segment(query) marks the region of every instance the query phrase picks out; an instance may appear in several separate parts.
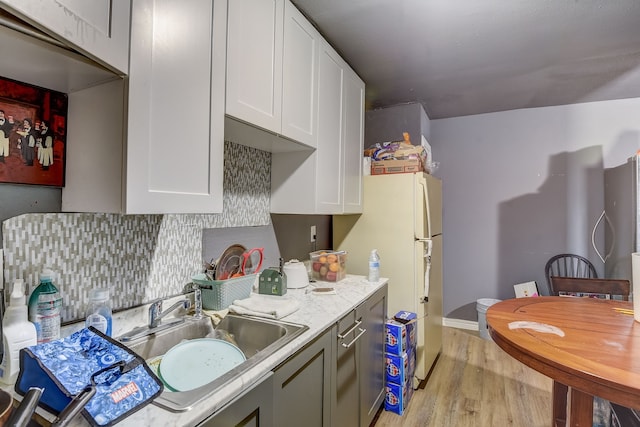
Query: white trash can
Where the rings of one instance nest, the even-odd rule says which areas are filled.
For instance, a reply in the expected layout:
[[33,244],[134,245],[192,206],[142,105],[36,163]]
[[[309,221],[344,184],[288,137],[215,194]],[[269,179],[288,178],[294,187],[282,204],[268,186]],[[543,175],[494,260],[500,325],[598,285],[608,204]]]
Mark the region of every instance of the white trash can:
[[488,308],[492,305],[501,301],[502,300],[497,299],[487,298],[483,298],[477,300],[476,306],[478,314],[478,322],[480,337],[486,340],[491,340],[488,329],[488,326],[486,318],[486,313]]

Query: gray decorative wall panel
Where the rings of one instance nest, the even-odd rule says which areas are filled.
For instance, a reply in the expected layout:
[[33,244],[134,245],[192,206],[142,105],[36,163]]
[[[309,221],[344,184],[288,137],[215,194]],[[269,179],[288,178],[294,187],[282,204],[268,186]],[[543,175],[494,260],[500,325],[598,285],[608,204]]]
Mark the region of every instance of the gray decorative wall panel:
[[181,293],[193,274],[200,271],[202,263],[202,229],[265,225],[270,224],[269,206],[271,157],[269,153],[225,141],[224,178],[224,208],[222,214],[202,215],[136,215],[51,213],[39,214],[25,214],[3,221],[4,276],[7,289],[16,278],[24,278],[30,293],[37,285],[39,273],[44,266],[50,267],[56,274],[54,282],[60,289],[64,299],[63,322],[83,318],[89,289],[96,287],[110,288],[112,308],[116,309],[127,308],[158,298]]

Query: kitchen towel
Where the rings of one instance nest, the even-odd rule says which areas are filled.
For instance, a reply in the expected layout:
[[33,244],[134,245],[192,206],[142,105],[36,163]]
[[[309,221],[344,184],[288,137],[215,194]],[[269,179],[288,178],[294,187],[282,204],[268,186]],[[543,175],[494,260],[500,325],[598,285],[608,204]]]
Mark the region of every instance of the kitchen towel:
[[252,293],[249,298],[236,300],[229,307],[229,311],[239,314],[243,314],[269,318],[274,319],[279,319],[287,316],[298,310],[300,306],[297,300],[280,297],[276,297]]
[[632,296],[634,313],[634,317],[635,321],[640,322],[640,252],[630,254],[632,255]]
[[217,310],[207,310],[203,309],[202,311],[203,315],[204,315],[210,318],[214,327],[218,325],[223,318],[227,315],[229,311],[228,309]]

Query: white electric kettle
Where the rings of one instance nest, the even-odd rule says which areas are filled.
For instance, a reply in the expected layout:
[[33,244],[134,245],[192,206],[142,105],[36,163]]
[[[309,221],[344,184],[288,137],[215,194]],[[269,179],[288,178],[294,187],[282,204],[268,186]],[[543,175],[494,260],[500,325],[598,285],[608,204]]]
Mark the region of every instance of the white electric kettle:
[[303,288],[309,285],[309,280],[307,271],[306,267],[303,262],[296,259],[291,260],[286,262],[283,267],[283,271],[286,276],[287,288],[292,289],[299,288]]

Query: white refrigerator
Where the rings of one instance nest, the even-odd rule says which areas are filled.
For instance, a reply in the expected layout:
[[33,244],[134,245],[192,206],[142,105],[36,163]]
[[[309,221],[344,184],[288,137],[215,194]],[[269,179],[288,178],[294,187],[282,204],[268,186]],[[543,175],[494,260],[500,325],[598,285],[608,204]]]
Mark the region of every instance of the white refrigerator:
[[388,317],[392,317],[397,311],[405,310],[417,313],[418,321],[417,360],[414,387],[428,375],[442,348],[442,317],[443,313],[442,294],[442,182],[438,179],[426,173],[407,173],[403,174],[364,176],[363,211],[361,215],[333,216],[333,237],[334,249],[347,250],[347,273],[367,275],[369,254],[372,249],[377,249],[380,256],[380,276],[389,278]]

